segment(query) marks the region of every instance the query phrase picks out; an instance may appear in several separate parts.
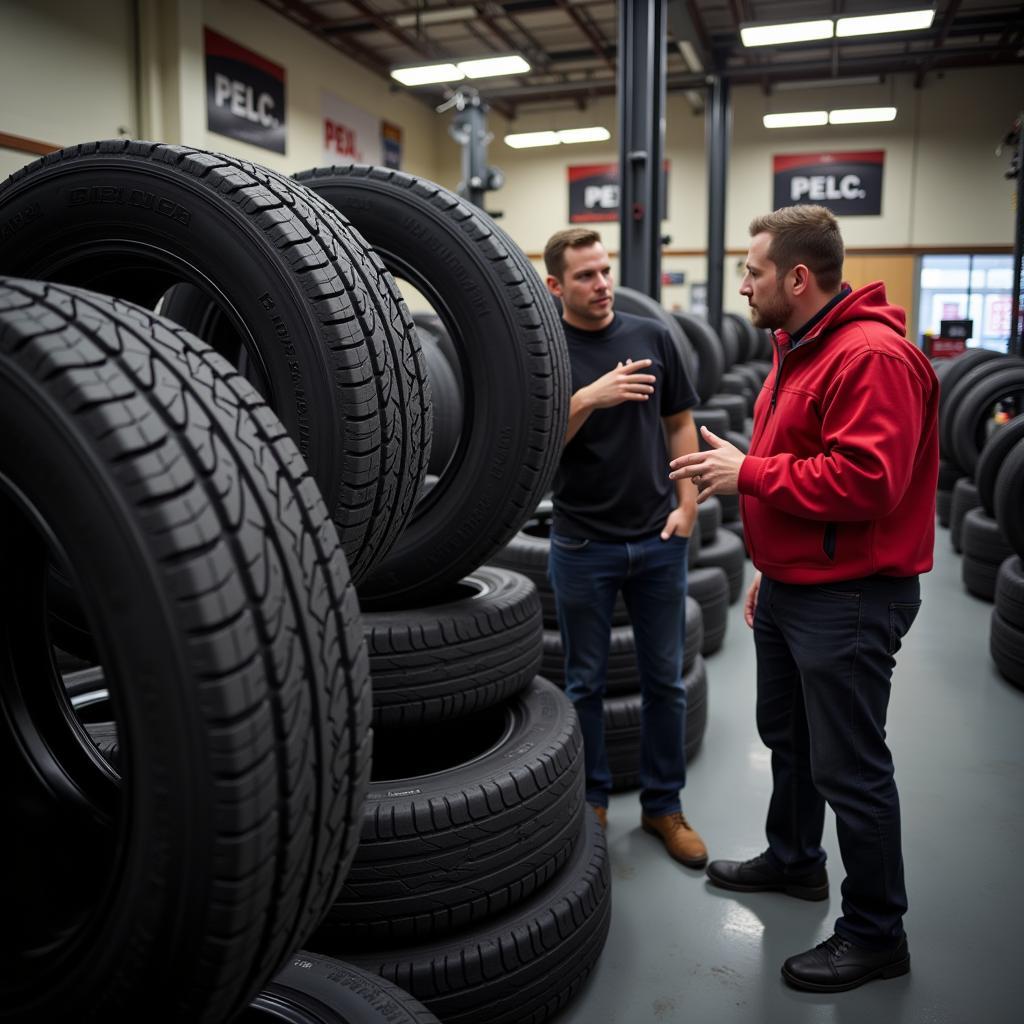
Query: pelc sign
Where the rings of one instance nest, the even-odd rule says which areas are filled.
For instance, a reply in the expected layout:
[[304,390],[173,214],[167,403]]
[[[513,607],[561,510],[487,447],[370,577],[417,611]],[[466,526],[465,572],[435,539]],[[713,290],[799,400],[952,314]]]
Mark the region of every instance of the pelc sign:
[[282,154],[286,152],[285,103],[285,69],[206,27],[205,34],[206,83],[208,130]]
[[858,151],[853,152],[775,155],[773,209],[796,204],[815,204],[824,206],[839,216],[881,215],[884,151]]

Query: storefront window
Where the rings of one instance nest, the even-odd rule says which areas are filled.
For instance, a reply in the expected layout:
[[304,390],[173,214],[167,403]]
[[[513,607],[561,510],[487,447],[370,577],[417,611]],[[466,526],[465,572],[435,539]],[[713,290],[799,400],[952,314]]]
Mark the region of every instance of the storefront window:
[[1012,308],[1012,255],[926,255],[921,258],[917,322],[922,333],[940,334],[941,320],[973,320],[973,336],[967,343],[969,347],[982,347],[1005,352],[1010,332]]

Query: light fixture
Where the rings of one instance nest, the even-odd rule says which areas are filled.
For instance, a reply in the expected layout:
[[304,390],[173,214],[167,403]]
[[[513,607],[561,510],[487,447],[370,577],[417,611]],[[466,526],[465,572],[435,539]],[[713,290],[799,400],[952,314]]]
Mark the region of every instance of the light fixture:
[[878,108],[851,108],[828,111],[810,111],[768,114],[763,116],[763,124],[765,128],[783,128],[817,126],[823,126],[827,124],[850,124],[894,121],[898,109],[894,107],[880,107]]
[[603,127],[596,126],[562,130],[557,132],[558,138],[561,143],[569,144],[606,141],[611,138],[609,130]]
[[531,68],[530,64],[520,55],[504,55],[478,59],[459,61],[456,66],[469,78],[474,79],[529,72]]
[[567,144],[607,141],[611,137],[608,129],[600,126],[591,126],[582,128],[540,131],[505,135],[504,142],[512,148],[529,148]]
[[877,108],[853,108],[833,110],[829,112],[829,124],[847,124],[881,122],[893,121],[896,117],[897,107],[879,107]]
[[767,25],[747,25],[741,27],[740,34],[743,45],[747,47],[778,45],[815,40],[874,34],[884,34],[928,29],[934,20],[934,8],[929,8],[870,15],[853,16]]
[[832,38],[834,31],[834,23],[830,18],[821,20],[784,23],[769,25],[749,25],[741,28],[740,32],[743,45],[747,47],[773,45]]
[[881,75],[864,75],[856,76],[819,79],[792,80],[775,83],[772,87],[774,91],[797,91],[802,90],[815,91],[822,88],[840,87],[845,88],[864,85],[877,85],[881,83]]
[[507,54],[484,58],[397,67],[390,71],[390,76],[405,86],[414,86],[459,81],[465,78],[476,79],[504,75],[525,73],[531,70],[530,64],[520,55]]
[[463,80],[465,76],[453,62],[444,64],[420,65],[408,67],[395,68],[390,71],[390,76],[405,86],[415,86]]
[[929,28],[934,20],[934,8],[915,10],[883,14],[843,17],[836,20],[836,35],[840,37],[922,30]]
[[513,148],[530,148],[554,145],[558,145],[560,142],[557,131],[539,131],[526,133],[511,134],[504,137],[504,143]]
[[828,124],[828,111],[813,111],[767,114],[763,116],[763,124],[765,128],[778,128],[820,126]]

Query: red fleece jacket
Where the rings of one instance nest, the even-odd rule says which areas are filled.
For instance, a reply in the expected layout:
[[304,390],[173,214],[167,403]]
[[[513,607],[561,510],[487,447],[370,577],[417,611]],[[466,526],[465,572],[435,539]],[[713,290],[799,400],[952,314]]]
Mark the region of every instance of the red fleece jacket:
[[938,381],[926,356],[905,338],[905,313],[887,302],[883,283],[876,282],[853,292],[831,309],[791,350],[787,334],[776,331],[774,365],[757,400],[749,454],[743,461],[738,482],[745,539],[755,566],[774,580],[800,584],[833,582],[873,575],[910,576],[932,568],[938,456]]

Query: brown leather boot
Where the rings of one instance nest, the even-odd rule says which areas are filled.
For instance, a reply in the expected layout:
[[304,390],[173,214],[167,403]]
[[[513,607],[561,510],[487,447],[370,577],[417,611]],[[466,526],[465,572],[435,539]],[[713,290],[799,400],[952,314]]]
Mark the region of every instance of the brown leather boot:
[[599,805],[589,805],[593,811],[597,819],[602,830],[606,831],[607,827],[607,808]]
[[674,812],[666,815],[655,817],[642,816],[641,821],[643,830],[661,839],[671,857],[688,867],[701,868],[706,864],[708,856],[706,846],[698,833],[693,830],[681,812]]

